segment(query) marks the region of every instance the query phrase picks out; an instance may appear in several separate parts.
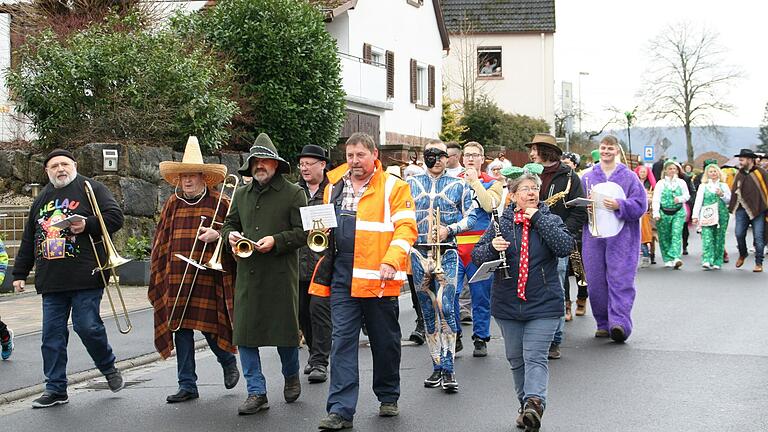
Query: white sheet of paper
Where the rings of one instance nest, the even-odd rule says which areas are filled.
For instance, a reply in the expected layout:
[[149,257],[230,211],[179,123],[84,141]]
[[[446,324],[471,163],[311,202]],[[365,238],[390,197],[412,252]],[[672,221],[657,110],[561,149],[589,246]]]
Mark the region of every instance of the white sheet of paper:
[[193,260],[192,260],[187,257],[177,253],[178,254],[174,254],[175,257],[179,259],[188,263],[189,264],[202,270],[207,270],[207,268]]
[[489,261],[482,264],[470,280],[469,283],[473,283],[485,280],[491,278],[494,274],[497,268],[502,264],[502,260],[500,258],[499,260]]
[[75,214],[70,216],[55,223],[49,226],[61,229],[68,228],[72,222],[79,221],[83,221],[87,219],[87,218],[79,214]]
[[337,222],[334,205],[330,204],[301,207],[300,210],[303,227],[306,232],[314,228],[314,221],[319,219],[322,223],[325,229],[337,227]]

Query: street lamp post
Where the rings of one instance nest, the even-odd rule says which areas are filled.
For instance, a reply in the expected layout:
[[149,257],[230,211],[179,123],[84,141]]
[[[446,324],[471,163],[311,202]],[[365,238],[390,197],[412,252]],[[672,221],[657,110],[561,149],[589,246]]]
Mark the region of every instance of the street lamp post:
[[632,122],[635,118],[635,111],[637,108],[634,110],[625,112],[624,114],[627,120],[627,133],[628,139],[629,161],[627,161],[629,167],[631,167],[632,150],[631,145],[631,130],[630,130]]
[[580,72],[579,73],[578,83],[579,91],[579,111],[578,115],[579,123],[579,133],[583,132],[582,125],[582,98],[581,77],[583,76],[587,76],[590,74],[587,72],[582,72],[584,71]]

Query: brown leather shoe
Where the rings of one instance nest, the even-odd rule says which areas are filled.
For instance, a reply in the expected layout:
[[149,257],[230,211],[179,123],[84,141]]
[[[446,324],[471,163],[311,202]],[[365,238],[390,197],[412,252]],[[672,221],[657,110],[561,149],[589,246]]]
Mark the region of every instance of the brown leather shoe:
[[584,316],[586,312],[586,299],[577,299],[576,304],[576,308],[575,315],[578,316]]
[[609,330],[599,329],[597,331],[596,329],[595,336],[597,338],[608,338],[610,335],[608,331]]
[[753,272],[754,272],[758,273],[763,272],[763,268],[762,264],[758,264],[753,268]]
[[542,401],[536,397],[530,397],[526,402],[523,411],[523,424],[527,427],[526,432],[538,432],[541,425],[541,419],[543,415],[544,409],[542,405]]
[[567,322],[572,320],[572,302],[570,301],[566,301],[565,306],[565,321]]
[[519,414],[515,422],[517,428],[519,429],[523,429],[526,427],[523,421],[523,408],[522,404],[518,410]]
[[740,255],[735,264],[735,267],[738,268],[742,267],[746,258],[746,257],[741,256]]

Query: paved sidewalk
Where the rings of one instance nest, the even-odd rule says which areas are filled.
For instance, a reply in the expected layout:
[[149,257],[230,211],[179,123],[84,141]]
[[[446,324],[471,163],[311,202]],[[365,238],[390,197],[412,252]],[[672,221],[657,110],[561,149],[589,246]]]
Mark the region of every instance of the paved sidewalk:
[[[14,294],[5,294],[0,297],[0,316],[9,328],[14,330],[15,335],[19,336],[41,331],[42,321],[42,296],[36,294],[33,286],[27,285],[24,293]],[[127,308],[130,312],[150,308],[151,304],[147,298],[147,286],[121,286],[121,291]],[[101,306],[101,318],[112,317],[112,311],[105,291]],[[112,296],[119,315],[122,311],[122,307],[116,292],[112,288]]]

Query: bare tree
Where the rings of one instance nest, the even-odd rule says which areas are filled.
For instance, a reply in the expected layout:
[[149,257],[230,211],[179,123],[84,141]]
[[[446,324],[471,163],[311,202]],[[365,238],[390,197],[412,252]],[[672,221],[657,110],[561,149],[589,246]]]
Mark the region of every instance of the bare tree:
[[666,120],[683,126],[686,135],[687,157],[689,162],[693,163],[692,126],[704,126],[713,131],[717,130],[711,115],[717,112],[732,112],[733,106],[724,101],[724,94],[731,84],[743,75],[738,68],[727,65],[724,60],[725,51],[718,43],[718,33],[702,28],[697,28],[687,22],[670,26],[649,43],[649,66],[643,77],[643,88],[640,93],[645,105],[643,111],[654,120]]
[[482,89],[487,82],[478,79],[479,73],[479,61],[477,49],[481,42],[477,38],[474,28],[473,20],[466,16],[461,21],[457,32],[451,34],[451,48],[452,52],[456,57],[456,69],[450,71],[446,70],[446,74],[444,80],[450,86],[459,88],[461,92],[461,104],[465,105],[474,103],[478,96],[482,95]]

